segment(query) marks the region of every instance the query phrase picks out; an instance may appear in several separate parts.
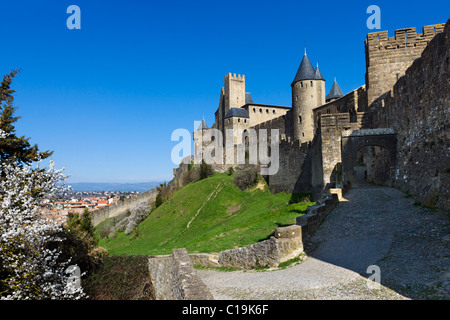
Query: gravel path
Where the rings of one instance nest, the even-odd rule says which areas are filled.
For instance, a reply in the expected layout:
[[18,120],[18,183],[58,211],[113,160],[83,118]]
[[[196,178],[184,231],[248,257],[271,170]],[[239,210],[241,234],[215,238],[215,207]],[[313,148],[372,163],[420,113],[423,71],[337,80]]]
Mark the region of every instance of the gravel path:
[[[222,272],[207,270],[196,270],[216,299],[401,299],[450,299],[450,249],[449,220],[446,215],[429,209],[413,205],[413,200],[407,197],[401,192],[393,188],[368,186],[349,191],[342,202],[333,210],[311,240],[306,249],[308,256],[303,262],[283,270]],[[381,286],[379,290],[369,289],[367,279],[371,274],[366,271],[371,264],[380,267]]]

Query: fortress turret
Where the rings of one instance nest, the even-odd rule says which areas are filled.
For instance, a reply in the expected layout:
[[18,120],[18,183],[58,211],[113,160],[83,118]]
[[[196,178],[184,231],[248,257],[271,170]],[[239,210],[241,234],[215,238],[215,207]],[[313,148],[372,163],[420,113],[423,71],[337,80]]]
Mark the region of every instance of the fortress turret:
[[330,91],[326,97],[326,101],[327,103],[340,98],[340,97],[344,96],[344,95],[340,87],[335,78],[331,89],[330,90]]
[[193,136],[194,144],[194,153],[197,158],[201,158],[202,156],[203,150],[206,145],[209,144],[209,141],[204,139],[207,131],[208,131],[208,127],[204,117],[203,118]]
[[291,85],[292,89],[292,98],[294,138],[296,140],[300,140],[303,142],[312,140],[314,136],[313,128],[314,129],[313,109],[324,104],[325,102],[325,80],[320,71],[318,65],[315,71],[308,57],[305,49],[305,53],[296,75]]

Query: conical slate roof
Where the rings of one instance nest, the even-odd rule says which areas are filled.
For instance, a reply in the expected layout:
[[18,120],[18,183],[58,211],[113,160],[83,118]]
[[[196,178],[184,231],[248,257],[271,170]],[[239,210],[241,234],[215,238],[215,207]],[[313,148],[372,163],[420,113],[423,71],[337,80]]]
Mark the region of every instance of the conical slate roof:
[[326,97],[326,100],[332,99],[339,98],[343,96],[345,96],[344,95],[336,80],[335,78],[331,89],[329,93]]
[[292,84],[298,81],[305,80],[315,80],[316,78],[316,72],[309,59],[305,51],[304,57],[303,58],[296,75],[292,83]]
[[204,116],[202,120],[202,121],[197,130],[208,129],[208,127],[204,118]]
[[316,80],[321,80],[325,81],[325,80],[320,71],[318,64],[317,63],[317,67],[315,73]]

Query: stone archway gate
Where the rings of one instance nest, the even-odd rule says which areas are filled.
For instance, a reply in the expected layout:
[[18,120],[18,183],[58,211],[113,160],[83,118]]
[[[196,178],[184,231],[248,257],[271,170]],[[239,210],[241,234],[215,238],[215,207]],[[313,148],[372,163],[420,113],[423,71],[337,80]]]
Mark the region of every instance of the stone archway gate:
[[357,185],[356,180],[357,151],[365,147],[372,146],[379,146],[387,149],[389,153],[389,166],[390,176],[393,177],[395,171],[396,157],[396,145],[397,141],[395,131],[391,128],[378,128],[376,129],[346,130],[342,132],[341,147],[342,171],[342,180],[344,186],[349,187]]

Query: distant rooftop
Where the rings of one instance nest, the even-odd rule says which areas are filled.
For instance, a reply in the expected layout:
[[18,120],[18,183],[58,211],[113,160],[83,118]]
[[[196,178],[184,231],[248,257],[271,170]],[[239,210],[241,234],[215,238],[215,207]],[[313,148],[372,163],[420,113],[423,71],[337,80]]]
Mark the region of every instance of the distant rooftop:
[[230,109],[227,113],[225,117],[225,119],[227,118],[234,117],[249,118],[248,112],[245,109],[241,108],[230,108]]

